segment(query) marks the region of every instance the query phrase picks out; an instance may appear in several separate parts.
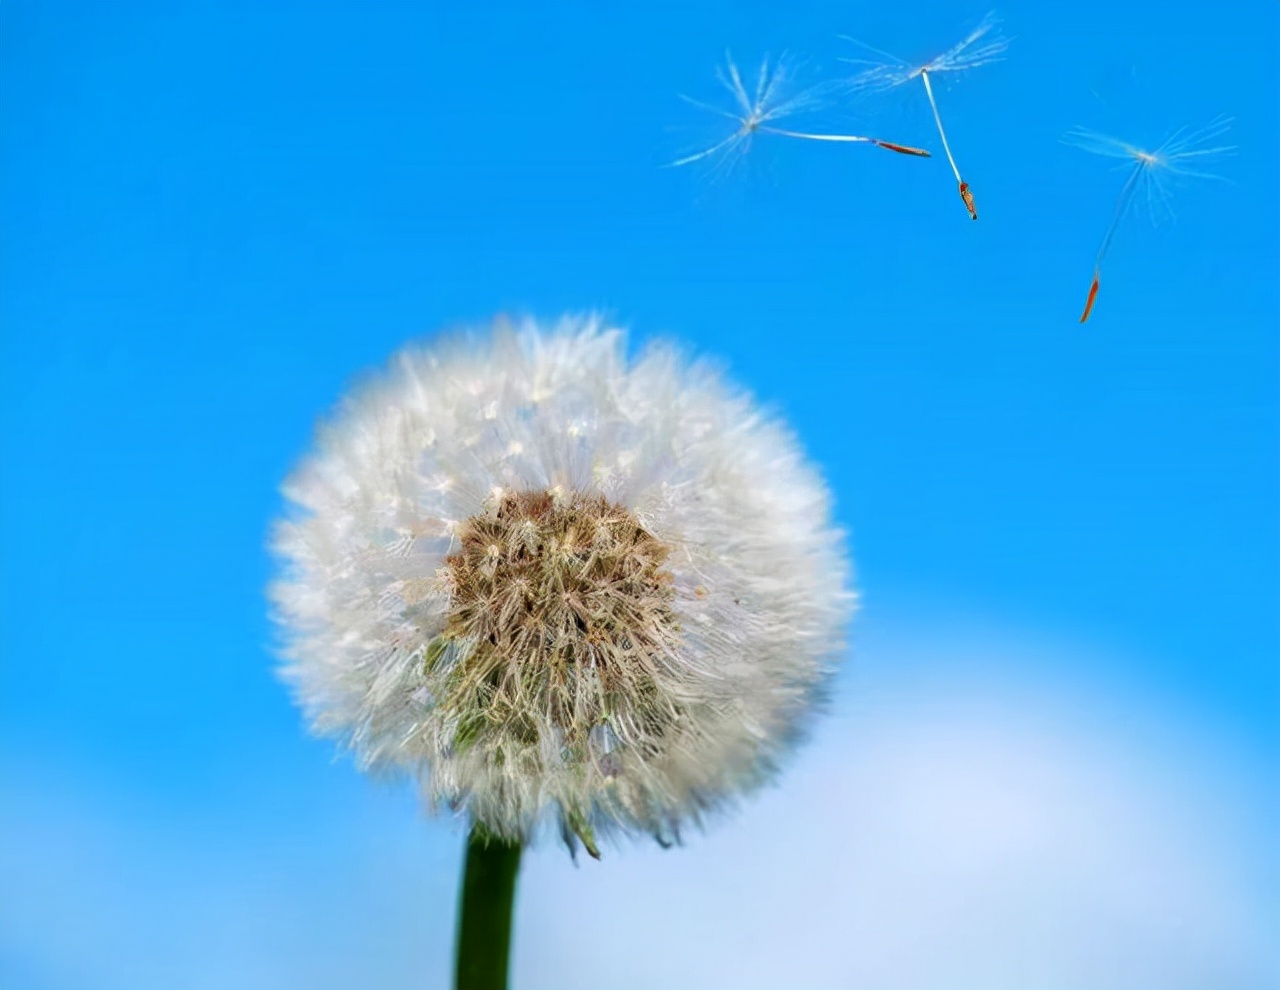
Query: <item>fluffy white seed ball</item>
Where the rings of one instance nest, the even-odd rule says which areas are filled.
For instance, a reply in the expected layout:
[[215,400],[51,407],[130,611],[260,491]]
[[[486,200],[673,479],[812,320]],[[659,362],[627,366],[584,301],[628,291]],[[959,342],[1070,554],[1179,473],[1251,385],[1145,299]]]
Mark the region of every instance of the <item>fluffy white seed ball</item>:
[[317,732],[341,738],[367,768],[412,770],[430,800],[464,810],[499,836],[527,840],[542,821],[556,820],[572,846],[575,835],[595,853],[594,834],[613,829],[648,831],[662,840],[767,779],[796,737],[843,645],[841,635],[853,602],[841,537],[830,525],[828,492],[785,428],[702,364],[689,365],[670,347],[654,346],[628,364],[623,334],[590,320],[565,320],[551,330],[532,324],[400,353],[383,376],[358,390],[319,432],[316,448],[285,485],[295,511],[277,525],[274,545],[282,573],[272,588],[288,677]]

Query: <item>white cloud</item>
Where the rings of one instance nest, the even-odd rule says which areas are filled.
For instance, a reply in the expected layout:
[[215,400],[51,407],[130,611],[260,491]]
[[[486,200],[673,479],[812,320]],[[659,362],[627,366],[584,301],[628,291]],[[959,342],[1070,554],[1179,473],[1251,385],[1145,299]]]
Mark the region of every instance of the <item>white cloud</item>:
[[[1144,990],[1211,987],[1238,990],[1280,986],[1275,800],[1264,791],[1276,768],[1187,716],[1080,674],[1066,684],[1010,673],[1035,668],[1030,651],[1008,650],[1002,669],[966,662],[975,652],[952,639],[947,646],[864,644],[851,683],[783,783],[684,848],[626,847],[574,869],[561,849],[549,846],[527,856],[519,894],[514,990],[921,988]],[[181,806],[170,790],[35,763],[6,775],[0,823],[0,982],[17,990],[249,990],[447,987],[461,834],[421,819],[408,795],[387,796],[300,739],[305,766],[245,764],[243,780],[215,787],[196,805]]]
[[683,850],[629,849],[575,870],[552,855],[531,860],[520,891],[518,987],[842,988],[1090,988],[1259,988],[1280,985],[1274,874],[1263,804],[1248,795],[1260,778],[1184,726],[1170,733],[1136,707],[1108,705],[1119,719],[1077,707],[1087,694],[1064,701],[1048,689],[1012,692],[997,679],[923,683],[905,680],[861,684],[860,712],[831,723],[780,788]]

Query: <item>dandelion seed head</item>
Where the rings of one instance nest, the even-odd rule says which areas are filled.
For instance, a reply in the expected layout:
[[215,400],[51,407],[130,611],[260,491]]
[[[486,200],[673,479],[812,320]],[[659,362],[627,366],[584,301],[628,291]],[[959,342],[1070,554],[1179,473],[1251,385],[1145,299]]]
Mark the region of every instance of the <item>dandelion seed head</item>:
[[528,840],[546,823],[593,850],[596,833],[647,832],[666,841],[769,778],[798,737],[842,648],[842,632],[852,604],[842,539],[830,522],[827,490],[786,430],[704,364],[689,364],[672,347],[655,346],[628,362],[623,335],[592,320],[567,320],[551,328],[531,324],[399,353],[385,374],[354,392],[318,434],[316,448],[284,486],[293,510],[276,528],[274,546],[281,572],[272,589],[287,678],[317,732],[340,739],[367,769],[415,773],[432,806],[459,809],[501,836]]

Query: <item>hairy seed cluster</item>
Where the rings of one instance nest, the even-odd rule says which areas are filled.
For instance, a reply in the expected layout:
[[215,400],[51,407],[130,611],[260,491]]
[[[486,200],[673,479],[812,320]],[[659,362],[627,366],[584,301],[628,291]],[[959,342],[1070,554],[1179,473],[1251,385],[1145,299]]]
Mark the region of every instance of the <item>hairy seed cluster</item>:
[[441,712],[456,726],[453,743],[460,752],[481,746],[494,759],[527,758],[536,750],[540,759],[581,765],[589,759],[606,778],[618,771],[617,749],[626,747],[654,753],[681,712],[657,689],[680,635],[673,609],[673,576],[664,568],[669,548],[645,530],[632,513],[602,497],[556,490],[500,494],[487,512],[469,518],[458,528],[459,549],[445,559],[452,592],[445,632],[427,657],[429,671],[448,656],[452,665],[445,673]]
[[286,677],[315,732],[337,738],[367,770],[413,774],[432,810],[456,810],[494,834],[524,843],[555,827],[570,847],[598,853],[597,838],[647,834],[667,842],[771,780],[802,736],[843,649],[843,629],[853,603],[842,536],[831,524],[829,492],[788,429],[710,368],[659,342],[629,356],[625,334],[591,319],[567,318],[553,326],[526,323],[402,350],[385,371],[343,402],[285,486],[291,506],[273,535],[280,572],[272,590]]

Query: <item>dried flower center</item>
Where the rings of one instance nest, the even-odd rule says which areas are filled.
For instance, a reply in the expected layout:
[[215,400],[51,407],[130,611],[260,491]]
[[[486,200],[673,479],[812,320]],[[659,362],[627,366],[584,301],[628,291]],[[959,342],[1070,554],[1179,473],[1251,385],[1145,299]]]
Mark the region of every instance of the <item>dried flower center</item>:
[[458,530],[460,549],[446,559],[453,590],[444,641],[464,645],[446,674],[443,706],[456,720],[455,744],[465,748],[483,737],[496,748],[554,740],[573,758],[585,757],[589,741],[598,758],[618,741],[655,743],[677,714],[656,688],[665,655],[673,648],[680,629],[671,607],[674,595],[671,575],[663,568],[670,551],[626,509],[598,495],[546,491],[502,494],[491,512],[469,518]]

